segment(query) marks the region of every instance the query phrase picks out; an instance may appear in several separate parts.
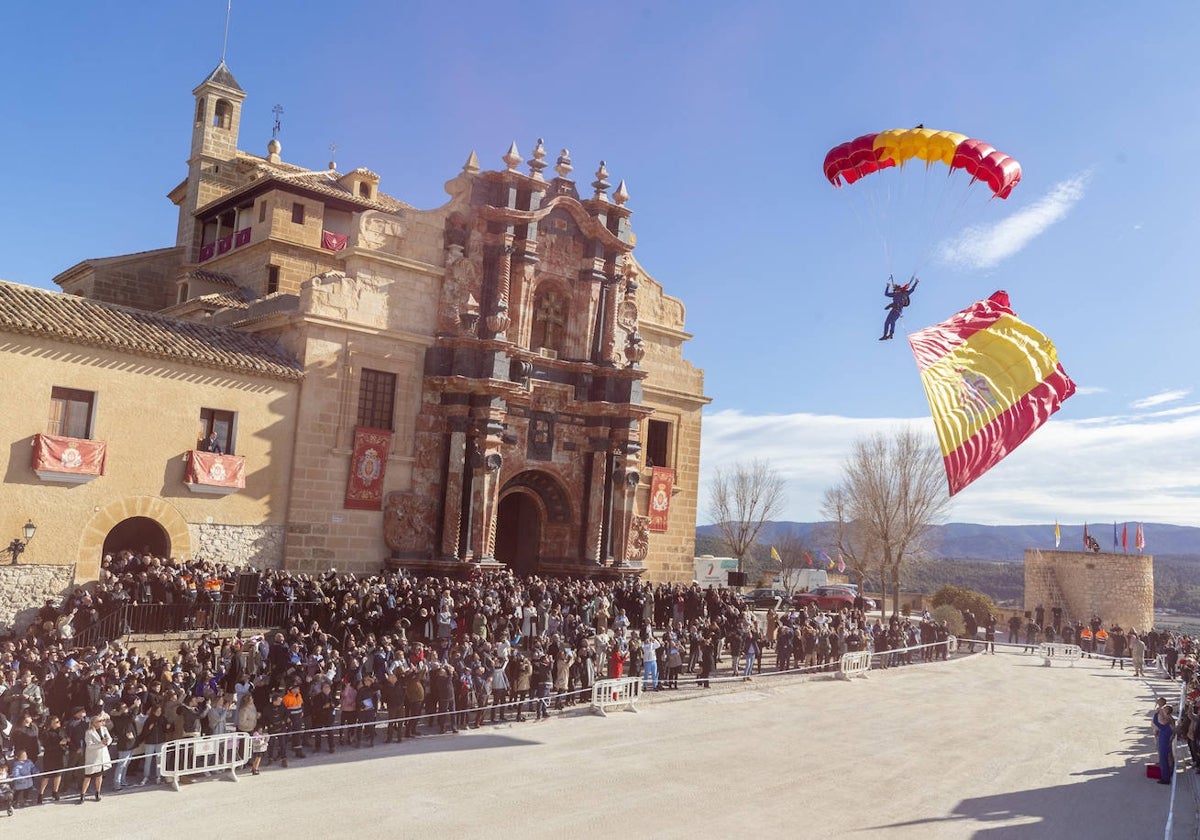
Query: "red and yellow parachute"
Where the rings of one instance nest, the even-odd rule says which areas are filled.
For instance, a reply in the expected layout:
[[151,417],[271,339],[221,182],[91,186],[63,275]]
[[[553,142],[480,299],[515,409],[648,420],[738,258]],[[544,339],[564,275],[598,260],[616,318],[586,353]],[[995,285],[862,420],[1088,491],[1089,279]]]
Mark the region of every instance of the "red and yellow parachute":
[[946,163],[951,170],[961,169],[968,173],[973,181],[985,182],[991,189],[994,197],[1007,198],[1021,178],[1021,166],[1015,159],[984,142],[961,134],[918,127],[911,129],[892,129],[873,134],[867,134],[833,148],[827,153],[824,163],[824,175],[837,188],[843,183],[851,184],[863,177],[889,167],[900,167],[913,158],[925,161],[927,166],[936,162]]

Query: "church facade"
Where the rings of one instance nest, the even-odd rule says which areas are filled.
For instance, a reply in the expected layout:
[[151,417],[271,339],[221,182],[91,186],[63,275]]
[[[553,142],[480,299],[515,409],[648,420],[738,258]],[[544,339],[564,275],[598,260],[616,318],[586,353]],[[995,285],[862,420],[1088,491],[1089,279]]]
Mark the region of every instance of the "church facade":
[[[29,371],[31,415],[5,419],[11,439],[88,449],[106,423],[43,427],[36,390],[66,391],[69,368],[46,370],[46,356],[24,346],[36,340],[87,346],[124,359],[105,369],[113,384],[91,390],[73,382],[98,418],[103,405],[113,430],[137,422],[138,410],[113,403],[108,389],[136,389],[150,403],[176,405],[181,416],[119,462],[109,441],[110,467],[86,480],[86,504],[143,499],[136,516],[149,521],[129,539],[147,539],[170,553],[301,570],[375,570],[383,565],[448,575],[479,566],[506,565],[518,572],[683,579],[691,576],[704,375],[684,358],[685,310],[636,260],[626,185],[613,186],[602,161],[587,186],[577,183],[568,151],[550,157],[540,139],[525,161],[514,143],[495,170],[481,167],[474,153],[447,184],[447,204],[419,211],[380,190],[381,177],[366,168],[310,170],[285,162],[275,138],[261,157],[237,149],[244,93],[223,61],[193,92],[195,105],[187,178],[169,193],[180,218],[174,247],[82,262],[54,278],[66,295],[29,292],[36,304],[121,313],[127,319],[100,336],[42,335],[0,315],[10,361]],[[36,505],[59,538],[60,561],[73,560],[84,578],[104,551],[122,547],[111,531],[124,526],[119,513],[93,523],[86,541],[69,521],[76,498],[59,494],[63,515],[39,502],[50,492],[15,447],[7,473],[30,486],[16,494],[6,479],[8,528],[19,530],[23,506]],[[204,344],[236,346],[240,355],[196,361],[196,348],[180,347],[157,378],[121,379],[159,338],[191,332]],[[170,390],[197,363],[229,389],[221,399]],[[179,464],[184,491],[160,476],[139,486],[135,475],[153,475],[162,460]],[[220,477],[243,471],[243,485],[210,481],[213,469]],[[21,562],[54,562],[36,555],[37,542]],[[141,343],[125,340],[123,329],[142,330]]]

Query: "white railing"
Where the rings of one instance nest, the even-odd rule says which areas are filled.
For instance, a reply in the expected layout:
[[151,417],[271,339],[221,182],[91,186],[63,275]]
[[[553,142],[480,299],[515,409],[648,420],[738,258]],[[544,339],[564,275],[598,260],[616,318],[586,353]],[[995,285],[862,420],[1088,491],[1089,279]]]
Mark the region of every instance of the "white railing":
[[1044,660],[1044,666],[1050,667],[1054,661],[1068,661],[1072,666],[1083,657],[1081,646],[1072,644],[1052,643],[1041,643],[1039,647],[1039,654]]
[[599,680],[593,685],[592,704],[593,710],[597,711],[602,715],[606,715],[608,709],[627,705],[631,711],[637,711],[636,705],[641,693],[642,677],[621,677],[623,678]]
[[251,759],[251,737],[245,731],[224,734],[181,739],[166,743],[161,757],[163,778],[170,780],[174,789],[178,791],[180,778],[201,773],[229,771],[234,781],[238,779],[236,770]]
[[857,676],[866,676],[871,666],[872,653],[868,651],[858,651],[843,654],[840,660],[840,666],[837,674],[838,678],[847,680]]

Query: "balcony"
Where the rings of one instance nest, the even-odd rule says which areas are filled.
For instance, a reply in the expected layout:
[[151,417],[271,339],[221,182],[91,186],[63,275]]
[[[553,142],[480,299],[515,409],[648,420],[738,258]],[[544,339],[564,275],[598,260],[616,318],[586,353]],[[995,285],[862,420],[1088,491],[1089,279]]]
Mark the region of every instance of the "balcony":
[[247,227],[219,238],[214,242],[210,242],[201,246],[198,262],[204,262],[218,255],[224,254],[234,249],[241,247],[250,243],[251,239],[252,227]]
[[89,482],[105,473],[107,442],[44,434],[34,436],[32,469],[42,481],[67,484],[80,484]]
[[186,453],[187,466],[185,473],[184,483],[191,492],[199,494],[218,495],[228,495],[245,488],[245,456],[225,455],[193,450]]

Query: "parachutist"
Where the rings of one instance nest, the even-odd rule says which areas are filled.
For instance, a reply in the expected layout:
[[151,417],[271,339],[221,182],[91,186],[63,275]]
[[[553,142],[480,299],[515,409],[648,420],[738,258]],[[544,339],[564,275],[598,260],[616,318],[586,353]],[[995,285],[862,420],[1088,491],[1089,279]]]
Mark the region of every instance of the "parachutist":
[[884,322],[883,334],[879,340],[888,340],[894,337],[895,324],[901,316],[902,312],[911,302],[911,294],[914,293],[919,281],[914,275],[908,284],[896,284],[889,274],[889,282],[885,288],[885,296],[889,297],[891,302],[884,308],[889,312]]

